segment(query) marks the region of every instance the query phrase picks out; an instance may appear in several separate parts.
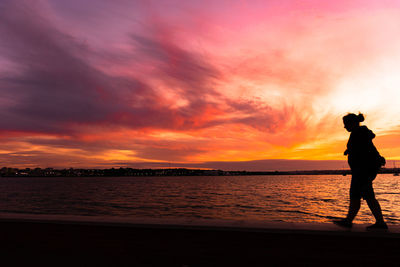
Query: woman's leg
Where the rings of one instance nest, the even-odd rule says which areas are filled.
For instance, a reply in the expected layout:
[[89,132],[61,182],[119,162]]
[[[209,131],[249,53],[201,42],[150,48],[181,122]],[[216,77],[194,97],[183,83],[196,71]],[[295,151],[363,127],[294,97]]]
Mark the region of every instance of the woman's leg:
[[362,176],[363,178],[361,171],[357,170],[352,170],[352,176],[350,188],[350,202],[348,212],[346,219],[350,222],[352,222],[358,213],[359,209],[360,211],[362,192],[362,180],[363,182]]
[[343,227],[350,228],[352,227],[352,222],[357,214],[360,208],[361,204],[361,199],[352,197],[354,198],[350,198],[350,203],[348,213],[346,217],[346,218],[339,220],[334,220],[333,222],[338,225]]
[[380,205],[378,201],[375,197],[371,198],[367,198],[366,200],[369,207],[372,213],[375,218],[377,224],[383,224],[385,223],[383,217]]
[[350,222],[352,222],[356,216],[360,208],[361,204],[361,199],[357,198],[350,198],[350,203],[348,213],[346,219],[347,220]]

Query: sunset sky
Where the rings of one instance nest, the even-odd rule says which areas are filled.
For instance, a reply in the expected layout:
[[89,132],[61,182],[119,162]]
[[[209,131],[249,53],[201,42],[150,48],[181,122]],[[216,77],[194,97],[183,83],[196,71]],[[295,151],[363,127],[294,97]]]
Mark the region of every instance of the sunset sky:
[[371,0],[299,1],[294,0],[242,1],[108,0],[0,0],[0,167],[105,167],[173,167],[177,166],[233,169],[266,170],[283,169],[282,160],[317,160],[313,166],[303,161],[290,161],[293,169],[316,168],[330,162],[339,168],[344,164],[333,160],[345,160],[343,154],[348,136],[342,124],[342,116],[349,112],[365,113],[365,124],[377,134],[375,142],[381,154],[389,160],[400,160],[400,1]]

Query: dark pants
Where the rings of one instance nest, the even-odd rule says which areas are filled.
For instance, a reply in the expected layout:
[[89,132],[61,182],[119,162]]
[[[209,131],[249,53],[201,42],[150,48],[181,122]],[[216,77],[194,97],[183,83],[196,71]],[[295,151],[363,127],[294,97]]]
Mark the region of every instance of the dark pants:
[[371,170],[353,170],[352,168],[352,176],[350,190],[350,198],[353,199],[374,199],[375,195],[372,184],[373,180],[375,179],[377,175],[377,171]]

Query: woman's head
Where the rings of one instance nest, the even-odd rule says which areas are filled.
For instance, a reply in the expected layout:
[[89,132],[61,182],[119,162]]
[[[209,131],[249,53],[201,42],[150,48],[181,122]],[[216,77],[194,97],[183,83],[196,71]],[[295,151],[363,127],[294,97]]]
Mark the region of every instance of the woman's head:
[[363,122],[364,120],[364,115],[360,113],[357,115],[353,113],[349,113],[343,117],[343,121],[345,129],[350,132],[360,126],[360,122]]

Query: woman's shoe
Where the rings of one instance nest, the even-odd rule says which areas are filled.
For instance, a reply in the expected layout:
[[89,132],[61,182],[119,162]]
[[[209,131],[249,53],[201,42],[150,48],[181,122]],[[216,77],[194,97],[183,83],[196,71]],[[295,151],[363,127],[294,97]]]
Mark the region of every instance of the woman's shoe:
[[388,228],[387,224],[383,222],[384,223],[376,223],[372,225],[366,227],[367,230],[378,229],[388,229]]
[[333,223],[339,226],[347,228],[351,228],[352,226],[352,222],[346,219],[342,219],[340,220],[334,220]]

